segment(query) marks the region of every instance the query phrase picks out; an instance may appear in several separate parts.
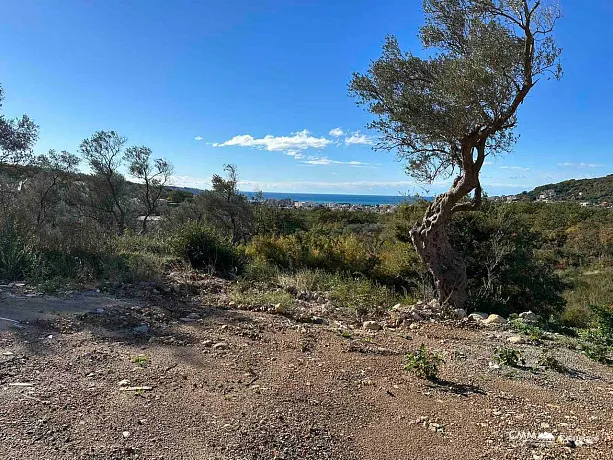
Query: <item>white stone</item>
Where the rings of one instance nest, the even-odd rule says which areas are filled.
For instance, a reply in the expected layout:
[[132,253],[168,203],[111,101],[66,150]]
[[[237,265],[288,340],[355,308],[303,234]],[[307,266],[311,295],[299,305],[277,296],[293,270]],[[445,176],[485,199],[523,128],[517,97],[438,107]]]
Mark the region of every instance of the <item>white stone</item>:
[[376,331],[381,329],[382,328],[380,324],[375,321],[365,321],[362,326],[363,329],[368,330],[372,330]]
[[538,318],[536,314],[531,311],[526,311],[528,312],[523,312],[519,314],[519,318],[527,322],[538,322]]
[[507,341],[514,344],[522,344],[524,343],[524,339],[522,337],[518,336],[507,337]]
[[468,318],[474,321],[481,321],[487,319],[489,315],[487,313],[479,312],[474,312],[469,315]]
[[484,325],[485,324],[498,324],[500,325],[507,324],[507,320],[504,318],[500,316],[495,314],[490,314],[487,319],[483,320]]

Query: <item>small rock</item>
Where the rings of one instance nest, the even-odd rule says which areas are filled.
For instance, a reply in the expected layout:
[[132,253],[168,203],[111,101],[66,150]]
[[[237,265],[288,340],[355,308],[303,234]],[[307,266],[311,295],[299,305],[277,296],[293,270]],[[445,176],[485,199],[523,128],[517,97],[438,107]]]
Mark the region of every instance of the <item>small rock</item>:
[[457,320],[461,320],[465,318],[466,318],[467,314],[465,310],[463,309],[456,309],[452,311],[452,318],[453,318]]
[[540,425],[541,428],[544,429],[548,429],[550,428],[550,424],[545,422],[542,422]]
[[362,326],[363,329],[367,330],[371,330],[376,331],[381,329],[381,325],[375,321],[365,321]]
[[487,319],[489,315],[487,313],[479,312],[473,312],[475,313],[471,313],[468,317],[469,320],[477,321],[481,321]]
[[98,308],[94,310],[93,313],[101,315],[104,315],[105,314],[105,310],[102,308]]
[[120,387],[124,387],[129,385],[130,384],[130,380],[126,379],[119,381],[118,384]]
[[500,316],[495,314],[490,314],[487,319],[483,320],[483,323],[488,325],[492,324],[496,324],[501,325],[507,324],[507,320],[504,318]]
[[193,322],[196,320],[193,318],[187,317],[178,318],[181,320],[179,321],[186,322]]
[[229,347],[228,346],[225,342],[221,342],[214,344],[212,348],[215,350],[225,350]]
[[423,319],[422,315],[418,312],[416,311],[412,311],[411,314],[412,319],[415,321],[423,321]]
[[2,356],[12,356],[13,354],[12,352],[8,351],[4,352],[3,351]]
[[518,336],[507,337],[507,341],[513,344],[522,344],[524,343],[524,339],[522,337]]
[[140,325],[133,328],[133,332],[138,333],[147,333],[149,330],[149,326],[145,324],[141,325]]
[[276,313],[281,314],[285,313],[286,312],[286,308],[283,304],[279,303],[274,306],[274,308]]
[[123,431],[122,434],[124,438],[128,438],[130,436],[130,432],[128,431]]
[[325,319],[321,317],[316,316],[312,316],[314,317],[311,317],[311,323],[316,324],[325,324]]
[[213,341],[211,340],[205,340],[201,342],[202,345],[206,347],[209,347],[213,346]]
[[528,312],[523,312],[519,314],[519,318],[526,322],[538,322],[538,318],[536,314],[531,311],[526,311]]
[[411,323],[409,327],[410,330],[415,330],[420,328],[419,324],[415,323]]
[[189,318],[193,320],[195,320],[200,319],[200,315],[196,313],[191,313],[186,317]]
[[402,304],[399,303],[395,305],[390,309],[393,311],[398,311],[402,308]]

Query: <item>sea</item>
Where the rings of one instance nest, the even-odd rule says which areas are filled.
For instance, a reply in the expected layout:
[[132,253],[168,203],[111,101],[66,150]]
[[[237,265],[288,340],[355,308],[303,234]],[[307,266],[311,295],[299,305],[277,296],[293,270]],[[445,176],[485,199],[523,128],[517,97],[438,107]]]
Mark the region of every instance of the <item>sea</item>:
[[[362,205],[392,205],[414,201],[414,197],[398,195],[393,196],[377,195],[332,194],[296,193],[263,192],[263,198],[279,200],[288,198],[294,201],[301,202],[310,202],[318,204],[335,203],[339,204]],[[255,192],[241,192],[251,199],[258,194]]]

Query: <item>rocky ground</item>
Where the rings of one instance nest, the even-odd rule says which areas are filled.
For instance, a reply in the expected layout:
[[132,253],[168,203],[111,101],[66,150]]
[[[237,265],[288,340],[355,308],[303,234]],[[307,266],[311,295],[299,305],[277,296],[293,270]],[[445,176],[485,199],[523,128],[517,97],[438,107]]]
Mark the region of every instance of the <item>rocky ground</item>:
[[[562,337],[550,336],[538,344],[525,337],[513,344],[508,339],[519,336],[495,321],[488,325],[466,319],[438,322],[424,305],[418,318],[402,306],[375,324],[351,323],[350,319],[316,316],[316,324],[305,322],[303,310],[299,320],[268,307],[229,305],[226,282],[209,277],[186,283],[189,296],[178,285],[162,287],[142,286],[121,292],[121,297],[92,291],[65,293],[58,298],[45,297],[18,285],[0,287],[0,347],[0,458],[5,459],[438,459],[613,459],[613,370],[573,350]],[[404,370],[404,356],[423,344],[446,359],[436,382],[425,381]],[[527,365],[518,367],[499,366],[492,361],[496,347],[511,346],[524,354]],[[564,366],[563,370],[544,369],[536,364],[545,349]]]

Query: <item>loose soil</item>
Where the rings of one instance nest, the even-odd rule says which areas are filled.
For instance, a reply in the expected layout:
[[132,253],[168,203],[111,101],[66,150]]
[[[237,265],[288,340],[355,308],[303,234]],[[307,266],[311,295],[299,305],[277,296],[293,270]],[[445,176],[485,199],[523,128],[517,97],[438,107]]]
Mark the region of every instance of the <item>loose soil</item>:
[[[527,358],[527,368],[496,368],[490,364],[495,348],[507,343],[508,331],[457,323],[425,323],[415,330],[365,331],[329,321],[324,324],[303,324],[281,315],[228,308],[222,288],[187,301],[155,293],[126,299],[91,291],[52,298],[25,292],[23,287],[4,287],[0,293],[0,317],[20,320],[20,328],[0,319],[0,458],[5,459],[347,459],[613,459],[613,371],[564,346],[562,341],[548,341],[540,345],[515,345]],[[404,354],[416,350],[422,342],[445,357],[438,382],[423,381],[404,370]],[[540,353],[546,348],[569,369],[565,372],[541,369],[535,364]],[[536,438],[539,434],[576,440],[567,445]]]

